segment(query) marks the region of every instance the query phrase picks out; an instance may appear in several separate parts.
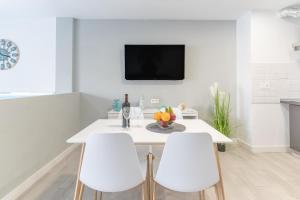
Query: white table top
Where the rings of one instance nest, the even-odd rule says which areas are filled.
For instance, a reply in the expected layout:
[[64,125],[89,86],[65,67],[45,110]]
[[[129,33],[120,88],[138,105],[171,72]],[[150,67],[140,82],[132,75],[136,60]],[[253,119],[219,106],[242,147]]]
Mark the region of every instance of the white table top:
[[[165,143],[169,134],[165,134],[155,133],[150,131],[145,128],[149,123],[153,123],[155,120],[142,120],[138,122],[131,120],[131,127],[127,129],[121,127],[121,119],[99,119],[73,136],[67,140],[67,143],[84,143],[86,139],[89,134],[98,133],[120,132],[124,132],[130,134],[135,144],[161,144]],[[190,120],[186,120],[176,120],[176,123],[182,124],[186,126],[185,132],[199,133],[204,132],[209,133],[212,137],[214,143],[229,143],[233,141],[225,136],[202,120]]]

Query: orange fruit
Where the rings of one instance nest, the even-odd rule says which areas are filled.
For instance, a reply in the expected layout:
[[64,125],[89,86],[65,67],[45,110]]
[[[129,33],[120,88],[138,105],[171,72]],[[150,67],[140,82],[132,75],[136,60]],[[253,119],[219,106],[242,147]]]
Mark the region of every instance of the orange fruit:
[[169,121],[171,117],[170,115],[171,114],[167,112],[163,112],[161,115],[161,117],[162,121],[167,122]]
[[154,119],[158,121],[161,120],[161,112],[158,112],[154,113]]

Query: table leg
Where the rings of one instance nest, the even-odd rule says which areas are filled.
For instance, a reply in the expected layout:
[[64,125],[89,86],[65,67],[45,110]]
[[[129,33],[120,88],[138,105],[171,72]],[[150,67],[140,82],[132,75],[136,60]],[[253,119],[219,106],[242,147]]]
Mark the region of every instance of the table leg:
[[219,182],[215,185],[217,185],[217,190],[219,190],[219,192],[221,195],[221,199],[224,200],[225,200],[225,196],[223,183],[223,179],[222,172],[220,164],[219,152],[217,146],[217,144],[214,144],[215,153],[216,157],[217,163],[219,174]]
[[154,184],[153,171],[153,164],[154,156],[152,152],[152,145],[149,145],[149,152],[147,156],[147,170],[146,183],[148,195],[148,200],[154,200],[155,198]]
[[149,153],[147,156],[147,176],[146,180],[148,187],[149,200],[155,200],[155,194],[154,189],[153,185],[154,187],[153,172],[153,163],[154,157],[152,153]]
[[74,200],[78,200],[80,196],[80,192],[83,185],[82,184],[79,178],[80,176],[81,167],[82,163],[83,156],[85,147],[85,144],[82,144],[81,151],[81,153],[79,163],[77,175],[75,190],[74,195]]
[[146,179],[144,185],[144,190],[145,194],[144,196],[145,198],[143,199],[147,200],[150,200],[149,196],[150,194],[149,188],[150,184],[149,185],[150,179],[148,162],[148,154],[147,156],[147,164],[146,175]]

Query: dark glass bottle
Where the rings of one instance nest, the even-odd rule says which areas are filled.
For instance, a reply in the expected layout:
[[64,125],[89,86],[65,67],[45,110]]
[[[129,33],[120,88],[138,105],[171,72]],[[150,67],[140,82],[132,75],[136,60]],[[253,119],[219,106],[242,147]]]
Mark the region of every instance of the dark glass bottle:
[[125,94],[125,100],[122,105],[122,127],[125,128],[130,127],[130,104],[128,100],[128,94]]

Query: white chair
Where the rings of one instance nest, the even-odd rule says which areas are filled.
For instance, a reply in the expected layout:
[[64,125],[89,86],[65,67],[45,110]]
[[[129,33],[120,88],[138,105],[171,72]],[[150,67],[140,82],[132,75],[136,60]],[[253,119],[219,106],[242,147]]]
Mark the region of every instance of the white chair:
[[154,181],[164,187],[171,190],[181,192],[199,192],[200,196],[200,199],[205,198],[204,194],[204,190],[212,186],[216,186],[216,192],[219,199],[216,185],[219,180],[219,176],[216,159],[211,136],[206,133],[172,133],[169,137],[164,148],[161,160],[157,172],[156,176]]
[[[142,170],[132,138],[127,133],[100,133],[91,135],[87,138],[80,174],[80,181],[85,185],[95,190],[95,198],[97,198],[97,191],[101,192],[99,193],[102,198],[102,192],[118,192],[125,191],[140,185],[144,184],[145,180],[146,172]],[[82,199],[83,187],[79,198]]]

